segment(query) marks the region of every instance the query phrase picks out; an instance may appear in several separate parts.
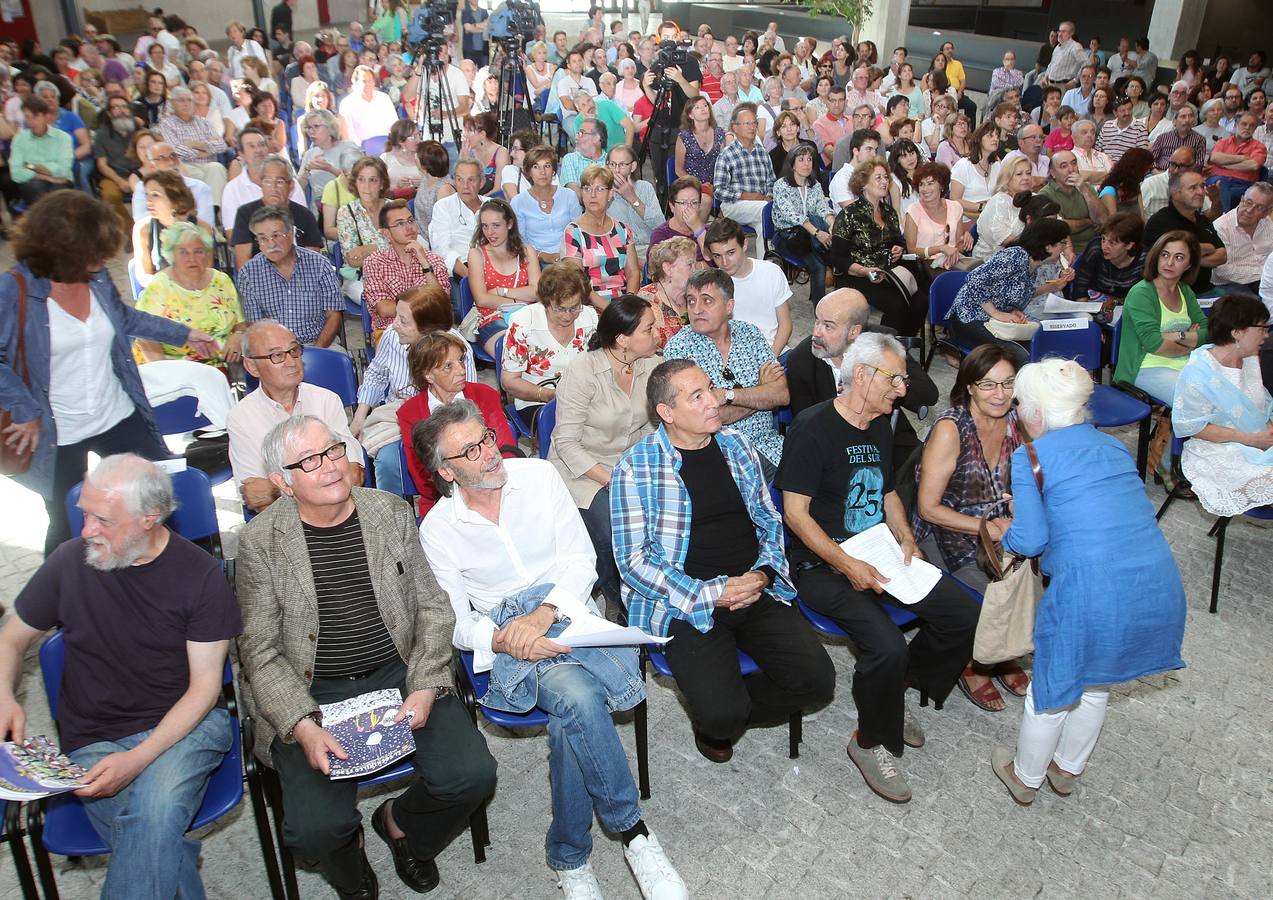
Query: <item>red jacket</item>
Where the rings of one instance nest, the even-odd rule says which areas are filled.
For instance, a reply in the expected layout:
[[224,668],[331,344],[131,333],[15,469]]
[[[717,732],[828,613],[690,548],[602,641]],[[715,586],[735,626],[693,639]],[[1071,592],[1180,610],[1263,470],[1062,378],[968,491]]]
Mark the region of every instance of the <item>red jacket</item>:
[[[410,476],[419,495],[419,514],[422,518],[441,497],[433,480],[416,455],[411,438],[412,429],[417,422],[427,419],[430,414],[427,392],[420,392],[403,403],[398,410],[397,414]],[[517,446],[501,405],[499,393],[492,387],[480,383],[466,382],[462,394],[477,406],[488,426],[496,432],[497,444],[500,448]]]

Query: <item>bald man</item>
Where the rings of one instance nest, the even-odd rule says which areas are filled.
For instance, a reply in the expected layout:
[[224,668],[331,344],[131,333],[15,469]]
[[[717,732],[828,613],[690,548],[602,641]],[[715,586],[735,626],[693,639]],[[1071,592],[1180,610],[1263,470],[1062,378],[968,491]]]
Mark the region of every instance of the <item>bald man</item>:
[[[891,329],[868,325],[869,307],[863,294],[851,288],[842,288],[826,294],[816,306],[813,332],[790,351],[786,365],[792,413],[797,416],[806,408],[837,396],[839,368],[848,347],[863,332],[894,334]],[[900,405],[914,413],[937,402],[938,389],[920,363],[908,355],[906,361],[910,384]],[[894,471],[901,471],[900,467],[921,443],[906,416],[899,413],[894,424]]]

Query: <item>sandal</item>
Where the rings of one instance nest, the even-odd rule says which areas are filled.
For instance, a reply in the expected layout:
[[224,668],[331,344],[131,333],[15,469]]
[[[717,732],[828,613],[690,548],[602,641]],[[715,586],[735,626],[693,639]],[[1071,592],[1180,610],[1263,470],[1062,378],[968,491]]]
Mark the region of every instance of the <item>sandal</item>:
[[1029,675],[1024,672],[1016,662],[1004,663],[994,675],[994,681],[1005,691],[1019,698],[1025,698],[1030,681]]
[[[1001,712],[1005,707],[1001,696],[990,679],[985,682],[982,687],[975,691],[968,686],[967,678],[974,674],[968,665],[957,679],[956,685],[965,696],[977,707],[988,712]],[[1002,705],[997,707],[989,705],[996,700]]]

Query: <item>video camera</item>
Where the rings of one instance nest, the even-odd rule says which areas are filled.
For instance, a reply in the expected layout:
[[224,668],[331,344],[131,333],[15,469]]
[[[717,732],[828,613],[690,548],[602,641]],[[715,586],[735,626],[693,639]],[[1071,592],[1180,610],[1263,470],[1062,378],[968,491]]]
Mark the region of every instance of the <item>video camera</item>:
[[454,27],[455,21],[454,5],[441,0],[426,0],[408,27],[407,39],[415,55],[429,54],[436,55],[437,50],[446,43],[446,31]]
[[684,39],[680,42],[669,40],[662,41],[658,46],[658,51],[652,62],[650,67],[655,76],[662,79],[661,83],[656,83],[655,87],[671,87],[671,81],[663,77],[667,67],[682,67],[687,63],[692,43],[689,39]]
[[537,27],[542,18],[538,3],[533,0],[505,0],[490,17],[488,25],[488,37],[494,41],[507,41],[515,38],[526,43],[535,37]]

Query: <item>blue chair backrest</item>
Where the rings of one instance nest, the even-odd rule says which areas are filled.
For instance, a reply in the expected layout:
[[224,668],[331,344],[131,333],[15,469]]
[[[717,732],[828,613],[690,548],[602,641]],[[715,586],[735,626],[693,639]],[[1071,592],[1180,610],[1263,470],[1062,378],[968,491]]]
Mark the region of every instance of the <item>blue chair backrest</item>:
[[550,401],[540,410],[537,421],[538,452],[541,459],[547,459],[550,447],[552,433],[555,427],[556,417],[556,399]]
[[370,363],[374,358],[376,346],[372,338],[373,330],[372,317],[368,302],[364,301],[361,305],[361,317],[365,340],[365,350],[367,363]]
[[1123,323],[1123,318],[1121,315],[1114,327],[1111,341],[1110,358],[1110,365],[1112,371],[1116,369],[1119,357],[1121,338]]
[[468,278],[465,277],[460,279],[458,286],[458,300],[460,320],[462,321],[469,311],[474,305],[474,300]]
[[1040,328],[1035,334],[1031,342],[1030,357],[1033,363],[1050,356],[1075,360],[1087,370],[1096,371],[1101,368],[1101,328],[1093,321],[1089,321],[1086,328],[1081,330],[1055,330],[1051,331]]
[[336,350],[306,346],[303,351],[304,371],[304,382],[326,388],[337,394],[344,406],[354,406],[357,402],[357,382],[353,361],[348,355]]
[[[168,527],[188,540],[199,541],[220,533],[210,479],[203,471],[192,468],[172,474],[174,494],[179,508],[165,521]],[[71,534],[78,535],[83,527],[83,517],[78,505],[83,482],[72,487],[65,499]]]
[[387,141],[387,135],[371,137],[366,139],[362,142],[363,151],[367,156],[378,157],[384,152]]
[[417,488],[408,463],[405,440],[399,442],[399,452],[404,498],[411,498],[419,495]]
[[497,385],[498,389],[503,397],[504,391],[502,387],[503,350],[506,331],[497,337],[494,347],[494,360]]
[[338,270],[343,266],[343,251],[340,243],[337,241],[332,243],[329,256],[333,266]]
[[670,187],[677,177],[675,169],[675,157],[674,153],[670,148],[666,163],[666,179],[670,192]]
[[153,410],[161,434],[166,435],[184,434],[199,428],[207,428],[212,425],[207,418],[198,413],[198,400],[194,397],[180,397],[174,400],[154,406]]
[[929,314],[931,323],[935,326],[940,325],[947,317],[953,305],[956,296],[968,277],[968,273],[957,270],[942,272],[933,282],[930,291]]
[[772,202],[767,202],[762,209],[762,236],[767,243],[771,242],[775,233],[772,211]]

